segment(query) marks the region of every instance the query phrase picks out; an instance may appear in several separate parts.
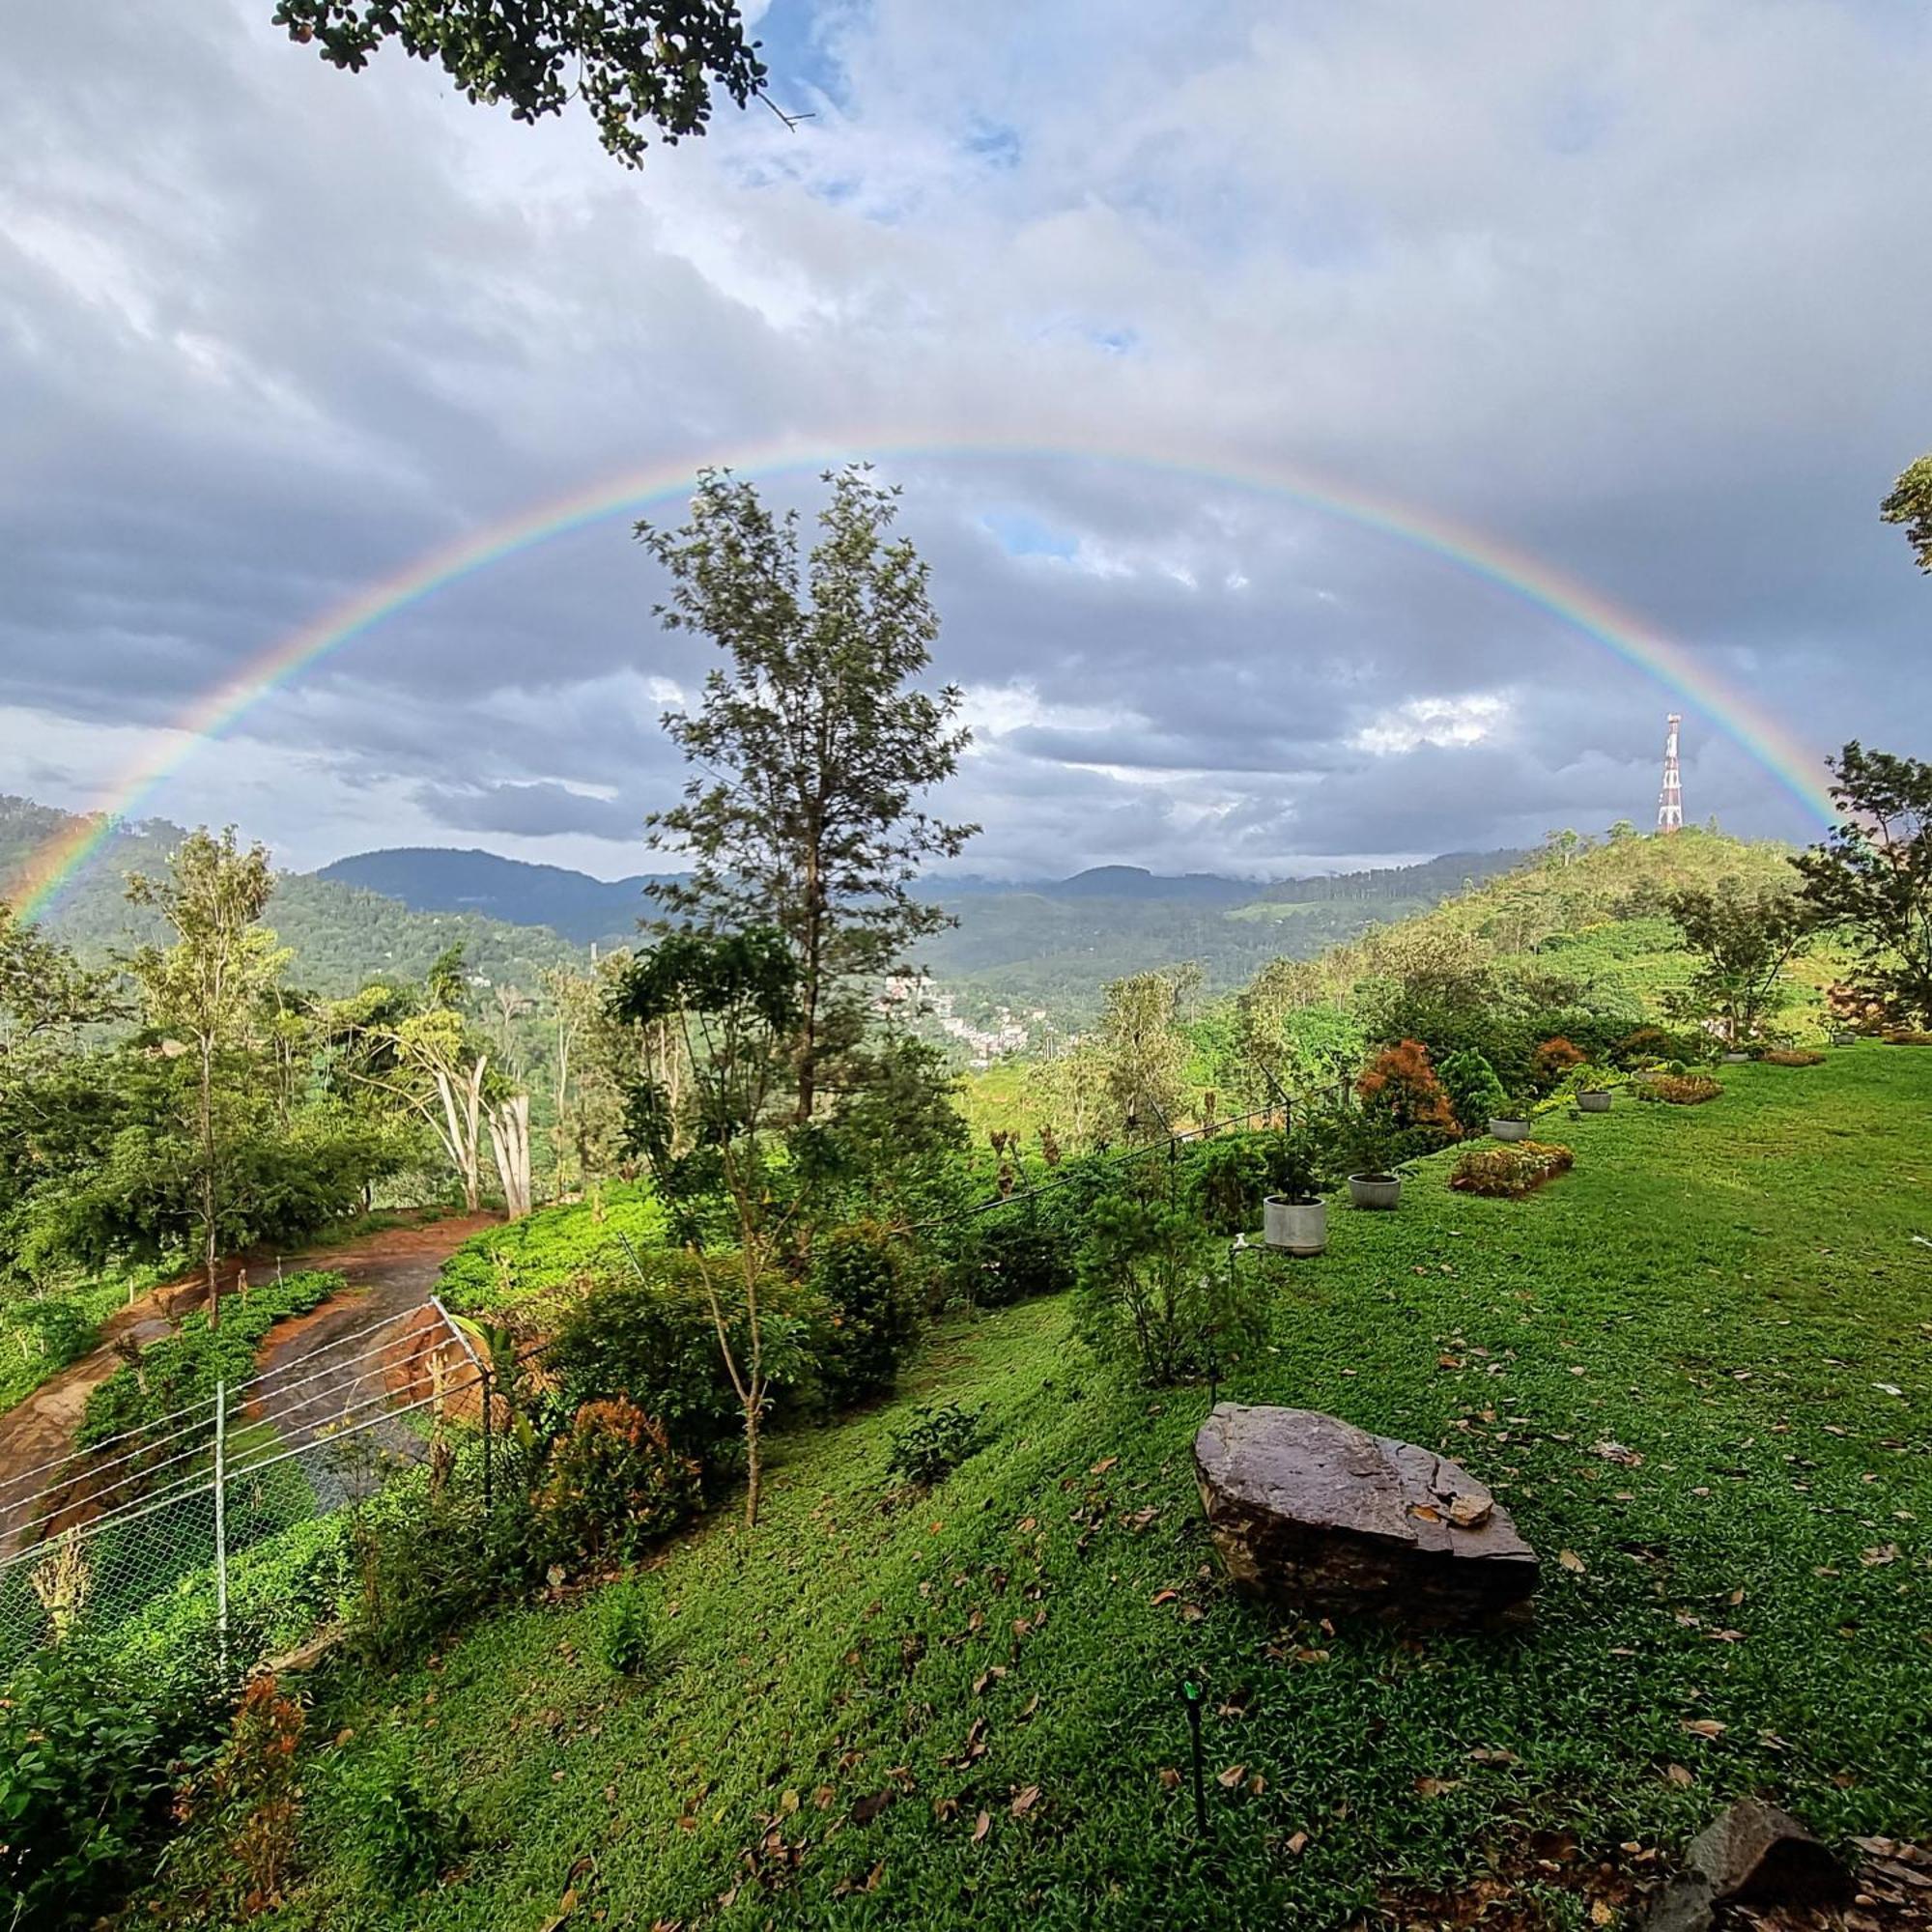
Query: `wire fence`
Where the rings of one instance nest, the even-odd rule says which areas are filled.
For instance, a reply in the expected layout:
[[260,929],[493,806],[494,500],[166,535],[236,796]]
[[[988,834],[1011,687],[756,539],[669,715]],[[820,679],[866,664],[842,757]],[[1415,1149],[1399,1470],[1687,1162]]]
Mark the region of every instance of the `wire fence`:
[[438,1435],[458,1428],[483,1444],[475,1474],[487,1488],[491,1405],[484,1401],[486,1371],[467,1336],[436,1299],[332,1338],[303,1353],[126,1431],[0,1482],[0,1678],[37,1652],[79,1634],[109,1638],[129,1662],[150,1655],[158,1665],[207,1646],[223,1673],[250,1668],[278,1647],[301,1642],[336,1605],[350,1577],[342,1512],[379,1492],[397,1471],[424,1463]]

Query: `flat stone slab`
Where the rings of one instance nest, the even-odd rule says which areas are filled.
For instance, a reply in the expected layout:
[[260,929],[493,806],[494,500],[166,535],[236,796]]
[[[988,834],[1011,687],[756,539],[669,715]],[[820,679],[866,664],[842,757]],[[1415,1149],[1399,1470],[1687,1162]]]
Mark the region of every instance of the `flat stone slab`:
[[1208,1524],[1235,1585],[1287,1608],[1318,1614],[1378,1615],[1428,1629],[1523,1621],[1539,1578],[1538,1558],[1490,1492],[1458,1464],[1419,1446],[1378,1435],[1316,1410],[1221,1403],[1197,1433],[1193,1454]]

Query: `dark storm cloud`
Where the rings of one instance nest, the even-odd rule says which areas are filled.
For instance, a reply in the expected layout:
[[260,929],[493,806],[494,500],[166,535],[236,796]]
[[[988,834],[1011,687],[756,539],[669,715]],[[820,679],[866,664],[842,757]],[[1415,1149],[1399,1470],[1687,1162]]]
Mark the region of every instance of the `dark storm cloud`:
[[[264,651],[427,553],[593,482],[794,438],[837,459],[877,454],[934,578],[942,676],[964,685],[980,736],[946,805],[986,824],[975,869],[1052,871],[1101,859],[1266,871],[1314,858],[1518,841],[1554,824],[1649,816],[1662,711],[1683,701],[1548,612],[1441,554],[1298,498],[1201,473],[1298,471],[1485,531],[1600,589],[1824,748],[1854,731],[1905,748],[1932,705],[1927,593],[1872,508],[1932,422],[1919,320],[1932,309],[1932,258],[1907,245],[1932,191],[1919,121],[1932,85],[1932,31],[1819,1],[1639,8],[1642,26],[1577,4],[1352,14],[1321,26],[1256,0],[1187,16],[1149,4],[1047,17],[1026,5],[787,8],[773,29],[819,116],[796,133],[753,116],[622,174],[569,127],[512,128],[401,61],[349,79],[285,43],[252,0],[226,0],[155,29],[135,9],[29,9],[9,25],[10,93],[0,111],[0,743],[37,789],[78,803],[131,757],[127,728],[174,720]],[[705,649],[653,623],[661,583],[621,513],[517,554],[385,619],[249,712],[224,749],[191,758],[156,809],[251,819],[297,863],[446,831],[615,872],[639,863],[638,821],[680,778],[657,714],[703,675]],[[1806,829],[1791,798],[1694,706],[1686,730],[1692,810],[1770,833]],[[1141,455],[905,454],[975,442]],[[768,485],[779,501],[815,504],[810,467]]]

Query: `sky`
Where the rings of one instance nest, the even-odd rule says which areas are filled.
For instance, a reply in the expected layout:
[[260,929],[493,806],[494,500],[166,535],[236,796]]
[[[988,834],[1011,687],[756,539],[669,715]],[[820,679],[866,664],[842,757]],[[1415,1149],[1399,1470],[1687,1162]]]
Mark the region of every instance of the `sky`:
[[[1774,717],[1818,759],[1846,739],[1932,753],[1932,587],[1876,504],[1932,437],[1932,14],[1889,0],[1523,0],[1215,4],[778,0],[754,11],[779,115],[721,105],[711,132],[620,168],[575,116],[525,127],[392,48],[351,77],[271,27],[272,0],[205,0],[158,14],[107,0],[16,0],[0,107],[0,789],[76,809],[114,805],[143,760],[174,761],[139,812],[242,827],[296,868],[383,844],[471,845],[611,875],[659,868],[641,826],[682,779],[659,717],[695,695],[713,650],[656,623],[665,585],[630,523],[679,519],[677,495],[509,554],[332,651],[200,743],[181,730],[206,695],[336,604],[445,546],[626,473],[679,475],[781,445],[816,460],[757,478],[774,499],[814,513],[819,467],[867,458],[895,485],[942,621],[932,679],[959,685],[975,741],[938,809],[984,826],[959,867],[1017,878],[1112,863],[1263,876],[1536,841],[1550,828],[1653,820],[1667,691],[1634,665],[1453,560],[1253,480],[1284,477],[1477,531],[1610,600]],[[1686,709],[1685,810],[1751,836],[1815,837],[1817,822],[1709,708]]]

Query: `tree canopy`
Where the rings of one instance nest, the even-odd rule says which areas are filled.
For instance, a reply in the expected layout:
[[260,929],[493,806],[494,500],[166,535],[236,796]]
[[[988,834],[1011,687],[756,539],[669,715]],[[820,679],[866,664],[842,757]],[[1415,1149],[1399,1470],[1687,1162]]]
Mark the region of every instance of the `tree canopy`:
[[1894,487],[1881,505],[1880,516],[1886,522],[1903,526],[1920,570],[1932,574],[1932,453],[1912,463],[1900,475]]
[[337,68],[359,73],[377,49],[393,41],[413,58],[437,61],[470,101],[508,105],[515,119],[531,123],[580,100],[594,122],[603,148],[627,167],[639,165],[653,128],[667,144],[706,131],[716,87],[741,107],[763,91],[767,75],[734,0],[279,0],[272,21]]

